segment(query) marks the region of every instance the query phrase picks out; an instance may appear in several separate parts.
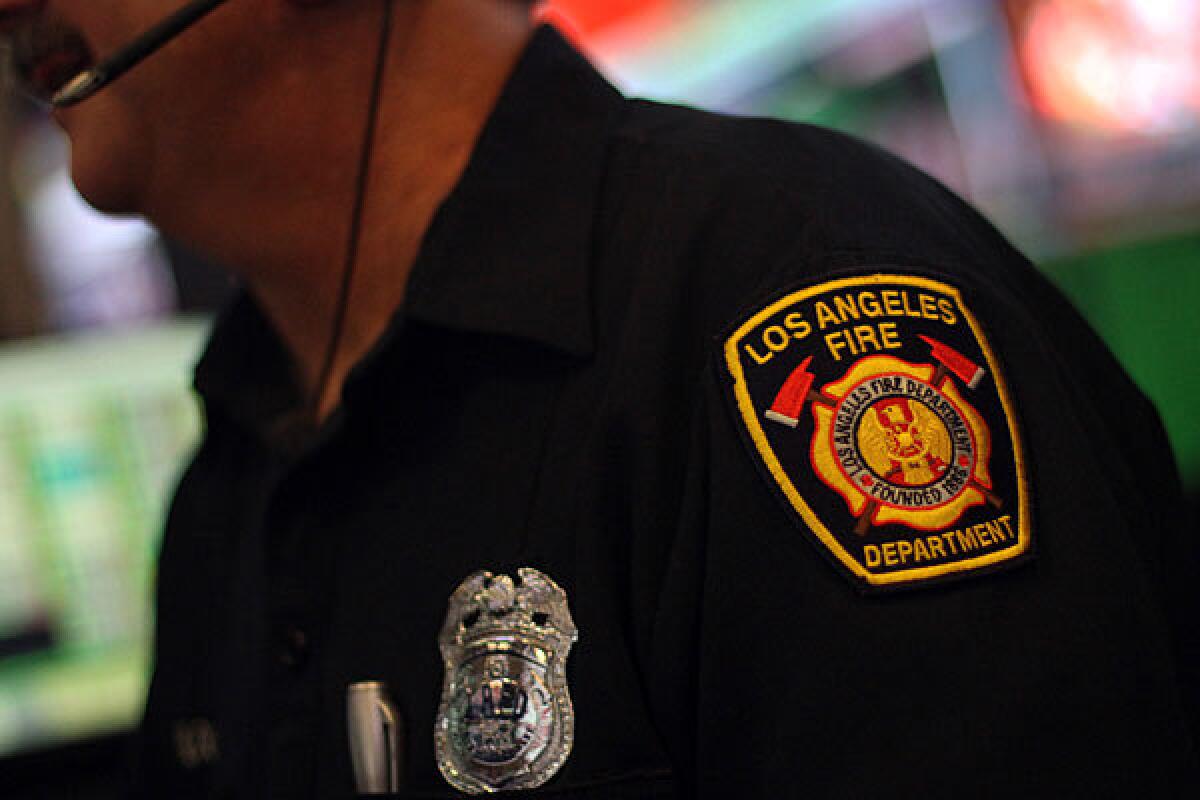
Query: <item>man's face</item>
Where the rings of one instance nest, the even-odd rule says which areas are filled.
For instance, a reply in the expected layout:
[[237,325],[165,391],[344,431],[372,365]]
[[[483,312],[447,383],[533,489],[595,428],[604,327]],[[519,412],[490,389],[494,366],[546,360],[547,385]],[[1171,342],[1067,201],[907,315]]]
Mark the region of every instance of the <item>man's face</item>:
[[[82,194],[99,209],[114,211],[144,211],[150,180],[161,165],[163,149],[179,144],[171,140],[169,128],[191,119],[192,88],[185,76],[194,75],[206,32],[200,24],[110,86],[78,106],[55,112],[55,118],[67,133],[72,143],[71,175]],[[106,57],[183,4],[187,0],[0,0],[0,32],[13,36],[17,70],[40,95],[46,95],[98,59]]]

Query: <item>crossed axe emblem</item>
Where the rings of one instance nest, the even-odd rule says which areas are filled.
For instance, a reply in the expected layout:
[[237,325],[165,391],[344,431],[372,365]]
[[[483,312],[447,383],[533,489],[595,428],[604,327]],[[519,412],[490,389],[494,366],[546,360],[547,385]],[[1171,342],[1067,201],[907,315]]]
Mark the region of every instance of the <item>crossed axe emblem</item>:
[[[813,388],[815,377],[809,370],[813,358],[810,354],[793,370],[775,397],[770,407],[765,413],[766,418],[790,428],[796,428],[805,406],[810,402],[834,408],[839,404],[838,399]],[[950,346],[934,338],[919,334],[918,337],[928,345],[935,370],[930,382],[938,390],[952,374],[970,390],[977,390],[987,371],[968,357]],[[872,521],[880,504],[875,498],[867,497],[867,507],[857,519],[854,530],[857,535],[864,536],[872,525]],[[967,484],[978,490],[993,507],[1000,508],[1004,501],[973,478]]]

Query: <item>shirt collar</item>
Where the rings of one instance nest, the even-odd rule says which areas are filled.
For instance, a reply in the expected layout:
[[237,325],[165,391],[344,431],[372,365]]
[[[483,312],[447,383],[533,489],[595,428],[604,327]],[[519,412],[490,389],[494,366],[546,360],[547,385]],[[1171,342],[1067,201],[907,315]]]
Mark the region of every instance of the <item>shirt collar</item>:
[[590,292],[593,226],[603,178],[608,138],[622,111],[623,99],[552,27],[544,26],[536,32],[517,65],[483,131],[462,178],[432,223],[406,292],[405,312],[412,319],[459,329],[525,338],[574,355],[589,356],[593,349],[593,324]]
[[196,390],[211,403],[215,402],[247,428],[267,433],[274,422],[298,406],[303,394],[293,368],[293,362],[284,345],[251,295],[243,290],[218,316],[208,343],[196,367],[194,381]]
[[[590,289],[593,231],[609,135],[622,111],[624,99],[552,28],[543,25],[531,38],[484,128],[461,179],[435,215],[412,272],[403,307],[384,339],[394,337],[403,319],[464,331],[516,337],[584,358],[593,353],[593,326]],[[196,369],[196,390],[259,430],[293,408],[302,396],[285,349],[253,299],[244,292],[218,319],[210,342]]]

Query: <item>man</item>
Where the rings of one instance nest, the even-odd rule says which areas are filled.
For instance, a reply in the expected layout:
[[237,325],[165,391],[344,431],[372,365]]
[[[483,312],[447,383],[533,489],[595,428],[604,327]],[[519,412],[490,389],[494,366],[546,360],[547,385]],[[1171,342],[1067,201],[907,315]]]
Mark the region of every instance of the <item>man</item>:
[[[1188,609],[1176,479],[1157,416],[1075,314],[985,222],[930,180],[885,155],[827,132],[767,121],[739,121],[622,99],[550,29],[532,30],[524,5],[503,0],[231,0],[122,78],[57,117],[72,139],[74,180],[97,207],[146,213],[163,231],[230,267],[248,291],[219,322],[197,375],[209,430],[174,502],[160,562],[156,669],[142,734],[144,791],[150,797],[350,797],[365,762],[360,728],[347,734],[347,689],[381,681],[406,734],[398,756],[405,797],[530,788],[565,797],[1164,795],[1196,785],[1196,756],[1180,672],[1191,667],[1178,615]],[[163,16],[161,0],[0,0],[0,10],[41,19],[42,58],[78,71],[81,50],[109,53]],[[72,77],[31,66],[54,90]]]

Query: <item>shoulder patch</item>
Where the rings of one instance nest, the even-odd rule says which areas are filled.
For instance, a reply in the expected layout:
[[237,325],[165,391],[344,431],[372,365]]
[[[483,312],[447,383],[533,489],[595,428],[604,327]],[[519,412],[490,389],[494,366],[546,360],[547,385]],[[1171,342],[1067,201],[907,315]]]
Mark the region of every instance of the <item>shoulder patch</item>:
[[1030,500],[1022,448],[1011,400],[998,363],[978,323],[954,287],[926,278],[895,273],[843,278],[790,293],[753,314],[724,342],[723,357],[732,380],[732,396],[755,458],[808,537],[863,590],[909,587],[1013,564],[1032,552]]

